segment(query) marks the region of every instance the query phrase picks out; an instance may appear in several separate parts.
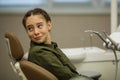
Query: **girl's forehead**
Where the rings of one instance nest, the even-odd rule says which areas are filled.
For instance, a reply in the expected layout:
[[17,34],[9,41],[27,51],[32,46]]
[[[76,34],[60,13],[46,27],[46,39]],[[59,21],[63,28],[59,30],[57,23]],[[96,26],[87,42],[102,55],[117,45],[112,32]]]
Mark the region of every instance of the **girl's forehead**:
[[29,16],[26,20],[26,22],[31,21],[38,21],[43,20],[41,21],[46,21],[44,17],[45,16],[39,15],[33,15]]
[[45,18],[41,15],[33,15],[29,16],[26,20],[26,26],[29,25],[38,23],[42,22],[46,22]]
[[39,14],[37,15],[32,15],[27,18],[36,18],[41,19],[45,19],[43,15]]

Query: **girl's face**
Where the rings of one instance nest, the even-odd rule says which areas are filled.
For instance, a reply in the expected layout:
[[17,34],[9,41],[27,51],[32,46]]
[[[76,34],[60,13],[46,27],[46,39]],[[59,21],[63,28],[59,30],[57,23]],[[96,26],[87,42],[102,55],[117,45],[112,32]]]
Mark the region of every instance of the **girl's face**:
[[43,43],[50,44],[51,42],[50,34],[51,26],[51,22],[49,21],[48,23],[42,15],[32,15],[26,19],[26,30],[30,39],[34,42],[39,43]]

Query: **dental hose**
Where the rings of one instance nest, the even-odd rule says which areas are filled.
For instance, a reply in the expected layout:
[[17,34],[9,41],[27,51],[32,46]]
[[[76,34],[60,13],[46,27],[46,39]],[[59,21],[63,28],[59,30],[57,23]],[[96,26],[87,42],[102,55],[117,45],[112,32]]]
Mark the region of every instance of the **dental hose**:
[[[103,31],[104,34],[112,43],[111,47],[110,47],[114,54],[115,60],[115,67],[116,65],[115,72],[115,80],[117,80],[118,72],[118,60],[116,52],[117,48],[115,45],[118,45],[104,32]],[[107,44],[106,43],[106,45],[107,45]]]
[[117,80],[118,72],[118,60],[116,52],[114,48],[112,48],[113,53],[114,51],[115,61],[115,66],[116,64],[115,73],[115,80]]

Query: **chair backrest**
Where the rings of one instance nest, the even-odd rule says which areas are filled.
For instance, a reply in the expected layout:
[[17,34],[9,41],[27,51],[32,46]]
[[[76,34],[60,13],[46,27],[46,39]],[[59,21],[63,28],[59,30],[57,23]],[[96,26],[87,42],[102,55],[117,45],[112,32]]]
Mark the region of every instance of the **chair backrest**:
[[12,33],[6,32],[5,35],[5,37],[8,41],[8,45],[10,53],[10,54],[14,59],[18,61],[21,60],[24,54],[24,52],[21,44],[17,37]]
[[12,33],[8,32],[5,33],[5,38],[7,39],[8,47],[10,55],[10,58],[11,56],[13,60],[15,60],[13,64],[14,65],[16,65],[16,62],[18,65],[18,62],[20,66],[19,66],[24,74],[26,76],[27,80],[58,80],[54,75],[42,67],[35,64],[31,62],[26,60],[22,60],[22,58],[24,54],[24,52],[21,44],[17,37]]

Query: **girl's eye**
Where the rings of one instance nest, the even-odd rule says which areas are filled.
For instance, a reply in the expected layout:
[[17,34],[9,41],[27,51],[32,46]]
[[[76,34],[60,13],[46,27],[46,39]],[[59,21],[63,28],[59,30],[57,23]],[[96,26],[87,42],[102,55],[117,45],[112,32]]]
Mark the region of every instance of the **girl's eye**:
[[41,28],[41,25],[36,26],[39,28]]
[[33,27],[28,27],[27,30],[31,32],[32,30],[33,32]]
[[41,29],[43,25],[42,24],[38,24],[37,26],[40,30]]

